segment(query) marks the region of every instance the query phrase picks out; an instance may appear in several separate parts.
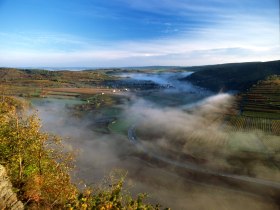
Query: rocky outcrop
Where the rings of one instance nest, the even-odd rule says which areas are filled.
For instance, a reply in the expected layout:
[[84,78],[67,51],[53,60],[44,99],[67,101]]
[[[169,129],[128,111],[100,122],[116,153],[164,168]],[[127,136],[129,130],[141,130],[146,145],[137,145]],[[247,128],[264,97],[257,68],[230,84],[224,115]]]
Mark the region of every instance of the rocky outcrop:
[[12,185],[6,172],[5,168],[1,165],[0,166],[0,209],[20,210],[23,210],[24,208],[24,207],[21,201],[18,201],[16,194],[14,193],[12,189]]

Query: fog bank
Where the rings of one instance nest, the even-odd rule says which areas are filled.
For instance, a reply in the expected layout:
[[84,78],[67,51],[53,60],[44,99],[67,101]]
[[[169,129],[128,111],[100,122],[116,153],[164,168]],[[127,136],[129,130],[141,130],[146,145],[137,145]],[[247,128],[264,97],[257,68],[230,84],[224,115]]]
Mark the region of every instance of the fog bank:
[[149,160],[149,153],[161,157],[187,164],[190,156],[199,159],[205,168],[220,172],[234,172],[238,168],[245,168],[252,176],[269,178],[275,181],[280,180],[279,171],[273,170],[257,160],[253,167],[247,168],[239,162],[234,169],[228,159],[234,155],[239,153],[241,149],[231,146],[233,139],[240,136],[247,141],[252,142],[260,141],[260,135],[264,139],[269,136],[259,131],[248,133],[229,131],[220,121],[220,116],[228,110],[233,100],[232,96],[224,93],[201,100],[195,109],[187,109],[183,106],[177,107],[163,107],[135,96],[132,102],[123,105],[124,112],[120,115],[125,119],[134,118],[138,140],[145,149],[144,153],[128,140],[127,136],[116,134],[102,134],[92,131],[94,113],[80,118],[74,117],[70,110],[66,109],[65,102],[58,100],[52,100],[47,103],[37,103],[36,107],[43,124],[43,129],[63,137],[65,146],[71,150],[78,150],[76,177],[84,179],[86,183],[97,183],[113,169],[120,168],[128,171],[127,184],[132,193],[145,192],[150,193],[150,201],[175,209],[255,209],[278,209],[277,205],[270,198],[262,197],[246,192],[238,191],[211,183],[203,182],[196,182],[190,178],[177,172],[176,165],[172,166],[157,163]]

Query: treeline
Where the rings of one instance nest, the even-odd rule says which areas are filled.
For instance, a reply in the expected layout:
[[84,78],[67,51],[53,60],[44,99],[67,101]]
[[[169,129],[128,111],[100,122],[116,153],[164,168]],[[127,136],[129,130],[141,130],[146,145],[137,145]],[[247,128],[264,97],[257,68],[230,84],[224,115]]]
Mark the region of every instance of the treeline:
[[123,189],[124,179],[124,175],[112,175],[105,184],[100,187],[92,188],[88,187],[82,191],[78,189],[77,185],[71,181],[70,175],[75,166],[72,152],[65,152],[60,138],[41,131],[40,119],[35,114],[29,115],[27,111],[28,104],[21,100],[11,97],[3,97],[0,98],[0,164],[5,166],[14,188],[19,198],[24,204],[26,209],[98,209],[103,210],[114,209],[152,209],[161,209],[158,205],[145,204],[143,201],[145,194],[140,194],[135,200]]

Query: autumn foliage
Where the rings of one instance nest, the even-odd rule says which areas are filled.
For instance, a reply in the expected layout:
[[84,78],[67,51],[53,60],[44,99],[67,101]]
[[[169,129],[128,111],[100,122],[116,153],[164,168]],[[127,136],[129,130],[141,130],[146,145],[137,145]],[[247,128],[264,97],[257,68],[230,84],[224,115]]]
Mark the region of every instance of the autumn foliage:
[[0,100],[0,164],[5,165],[19,199],[24,202],[26,209],[98,209],[102,210],[117,209],[158,209],[160,207],[142,203],[145,195],[141,194],[134,200],[128,193],[123,190],[124,176],[109,175],[110,179],[101,187],[95,187],[87,188],[80,192],[77,187],[71,180],[70,174],[74,167],[73,158],[73,154],[65,151],[61,142],[60,138],[41,131],[40,121],[36,114],[27,114],[27,104],[19,99],[11,97],[2,97]]

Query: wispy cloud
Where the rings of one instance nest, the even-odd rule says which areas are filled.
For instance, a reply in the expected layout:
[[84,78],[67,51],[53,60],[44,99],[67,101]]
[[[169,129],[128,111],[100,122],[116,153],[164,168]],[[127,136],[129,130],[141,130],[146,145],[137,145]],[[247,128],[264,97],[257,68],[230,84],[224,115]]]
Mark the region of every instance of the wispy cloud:
[[[253,7],[252,1],[248,0],[241,1],[237,0],[210,0],[206,1],[174,0],[149,0],[118,0],[110,5],[109,10],[113,11],[111,15],[116,15],[118,21],[124,20],[124,24],[130,19],[132,25],[138,17],[137,24],[141,23],[141,30],[158,33],[158,36],[144,36],[140,39],[133,39],[134,32],[125,36],[121,39],[108,39],[80,34],[47,31],[29,32],[24,31],[15,33],[0,30],[0,66],[122,66],[157,65],[196,65],[231,62],[276,60],[280,59],[279,42],[279,34],[277,17],[278,13],[273,6],[273,0],[264,3],[260,1],[256,1],[257,6]],[[97,15],[102,11],[108,11],[103,4],[96,7]],[[132,14],[134,10],[141,12],[135,16],[129,16],[123,19],[126,14]],[[114,10],[117,5],[130,8],[128,13],[126,9]],[[122,30],[122,26],[118,26],[112,33]],[[107,25],[108,30],[114,25]],[[160,13],[160,15],[149,15]],[[140,27],[136,24],[135,28]]]
[[38,50],[43,49],[47,51],[66,51],[64,50],[70,51],[90,47],[89,43],[94,41],[68,34],[57,33],[39,32],[20,32],[16,33],[0,32],[0,40],[1,48],[7,50],[19,50],[23,49],[32,50]]

